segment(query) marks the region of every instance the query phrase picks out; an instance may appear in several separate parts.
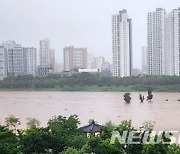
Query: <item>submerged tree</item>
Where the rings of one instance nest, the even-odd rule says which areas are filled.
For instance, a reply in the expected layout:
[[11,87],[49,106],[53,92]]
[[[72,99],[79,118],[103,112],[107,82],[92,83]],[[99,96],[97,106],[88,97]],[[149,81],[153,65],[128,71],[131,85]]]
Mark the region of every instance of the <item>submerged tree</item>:
[[126,103],[130,103],[131,99],[130,95],[132,94],[129,93],[125,93],[124,95],[124,99]]
[[148,92],[147,100],[150,100],[150,102],[152,98],[153,100],[153,97],[151,87],[150,89],[149,87]]
[[143,97],[140,93],[139,98],[142,103],[144,100],[144,95]]

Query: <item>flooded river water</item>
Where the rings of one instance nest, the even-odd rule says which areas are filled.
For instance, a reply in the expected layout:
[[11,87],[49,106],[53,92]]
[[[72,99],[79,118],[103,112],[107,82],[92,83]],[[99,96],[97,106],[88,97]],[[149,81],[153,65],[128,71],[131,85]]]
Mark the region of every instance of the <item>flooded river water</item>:
[[[143,101],[145,102],[140,104],[139,97],[139,93],[135,92],[131,93],[132,100],[130,104],[126,104],[123,99],[123,93],[119,92],[43,92],[11,91],[4,91],[0,93],[0,122],[3,123],[5,118],[9,115],[14,115],[20,118],[21,124],[20,128],[26,127],[27,117],[33,117],[38,119],[41,121],[41,125],[45,126],[47,122],[52,116],[57,115],[69,116],[70,115],[75,114],[79,116],[82,125],[87,124],[89,119],[93,119],[100,124],[104,124],[106,122],[110,120],[118,125],[122,120],[128,119],[126,120],[132,119],[133,126],[137,127],[141,126],[144,121],[150,120],[155,122],[155,130],[180,130],[180,101],[178,101],[180,98],[180,93],[153,93],[154,97],[152,102]],[[146,93],[141,93],[146,96]]]

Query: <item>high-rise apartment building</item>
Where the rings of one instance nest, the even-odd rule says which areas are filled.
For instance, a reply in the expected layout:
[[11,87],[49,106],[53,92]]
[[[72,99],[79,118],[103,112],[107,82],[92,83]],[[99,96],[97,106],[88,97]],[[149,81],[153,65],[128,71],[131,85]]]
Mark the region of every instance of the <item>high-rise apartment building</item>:
[[164,75],[165,73],[165,63],[164,58],[165,54],[164,50],[165,46],[164,39],[165,41],[165,17],[166,13],[165,9],[159,8],[157,8],[155,12],[150,12],[148,13],[147,32],[147,37],[148,63],[148,74],[151,75]]
[[99,72],[101,72],[102,68],[102,64],[106,63],[105,62],[105,58],[102,56],[98,56],[100,57],[94,57],[93,64],[93,69],[98,69]]
[[52,69],[55,69],[55,49],[50,49],[49,54],[49,63],[48,61],[49,65],[50,65],[54,68]]
[[44,38],[46,39],[40,41],[40,66],[44,66],[42,67],[38,67],[40,68],[49,67],[53,69],[54,71],[55,65],[55,49],[51,49],[50,46],[50,40],[48,38]]
[[50,40],[47,38],[43,40],[40,40],[40,54],[39,52],[40,56],[39,55],[40,59],[40,64],[41,66],[46,65],[50,64],[49,63],[49,59],[50,47]]
[[64,55],[64,71],[71,71],[75,69],[78,69],[87,68],[87,48],[75,48],[72,46],[68,47],[66,47],[63,49]]
[[165,9],[159,8],[157,8],[155,12],[152,12],[148,13],[148,34],[147,38],[148,48],[148,74],[151,75],[180,75],[180,8],[172,10],[170,13],[166,14],[166,13]]
[[179,9],[175,9],[170,12],[167,16],[165,20],[165,75],[180,75],[180,7]]
[[113,76],[120,77],[122,77],[131,76],[132,66],[132,20],[128,18],[128,15],[126,10],[122,10],[117,14],[112,16],[112,38],[113,64]]
[[88,53],[87,60],[87,67],[88,69],[92,69],[93,67],[94,58],[92,53]]
[[3,42],[2,45],[4,48],[4,54],[5,70],[5,76],[11,76],[26,75],[25,72],[24,64],[24,60],[23,47],[22,49],[21,45],[15,43],[15,41],[11,40],[5,42]]
[[25,73],[28,75],[31,75],[36,76],[37,66],[37,59],[36,52],[36,48],[32,47],[25,47],[27,48],[23,48],[24,58]]
[[5,79],[3,78],[7,77],[6,68],[6,63],[5,58],[6,54],[5,56],[5,51],[4,46],[0,45],[0,80]]
[[4,41],[0,47],[0,79],[11,76],[26,75],[30,74],[35,76],[36,68],[36,49],[32,47],[33,48],[25,48],[21,47],[21,45],[15,43],[15,41],[10,41],[12,40],[5,42]]
[[24,65],[25,67],[24,59],[23,48],[21,47],[15,47],[12,49],[7,49],[6,53],[7,55],[7,76],[11,76],[26,75]]
[[142,49],[142,74],[146,74],[147,76],[148,72],[148,65],[147,58],[148,60],[147,51],[147,46],[143,46]]

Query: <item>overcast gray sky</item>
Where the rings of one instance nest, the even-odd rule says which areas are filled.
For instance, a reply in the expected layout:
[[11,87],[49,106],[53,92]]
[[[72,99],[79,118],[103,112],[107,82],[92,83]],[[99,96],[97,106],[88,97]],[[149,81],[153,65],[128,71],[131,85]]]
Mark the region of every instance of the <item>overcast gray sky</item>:
[[108,61],[112,62],[111,35],[111,15],[118,13],[118,10],[127,9],[129,16],[133,21],[133,61],[134,67],[141,68],[141,47],[146,45],[146,34],[147,12],[152,11],[159,7],[165,8],[168,12],[175,8],[180,7],[180,0],[0,0],[0,42],[7,40],[12,39],[23,46],[35,46],[39,52],[39,40],[46,38],[49,38],[51,42],[51,48],[55,48],[57,61],[62,63],[63,47],[73,45],[76,47],[87,47],[89,53],[93,53],[96,56],[103,55]]

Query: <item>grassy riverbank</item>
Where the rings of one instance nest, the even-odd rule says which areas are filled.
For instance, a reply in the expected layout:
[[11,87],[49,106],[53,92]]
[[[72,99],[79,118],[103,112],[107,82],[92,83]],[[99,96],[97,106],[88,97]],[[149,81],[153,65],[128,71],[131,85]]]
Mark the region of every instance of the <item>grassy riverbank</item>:
[[118,86],[120,87],[112,86],[68,86],[60,87],[46,88],[0,88],[0,91],[60,91],[64,92],[69,91],[74,92],[78,91],[76,92],[144,92],[142,91],[146,92],[149,87],[155,92],[180,92],[180,86],[179,84],[177,85],[171,85],[173,86],[167,85],[162,85],[164,86],[156,85],[141,85],[123,86]]
[[144,92],[142,91],[146,92],[149,87],[155,92],[180,92],[179,87],[180,89],[180,85],[172,86],[151,86],[151,85],[138,88],[139,86],[140,85],[136,85],[132,86],[122,86],[118,87],[112,86],[106,87],[108,86],[82,86],[84,87],[77,86],[71,86],[73,87],[67,86],[63,87],[51,88],[12,88],[10,89],[6,88],[0,88],[0,91],[62,91],[67,92],[65,91],[77,92],[75,91],[84,92]]
[[2,91],[6,90],[11,91],[9,90],[28,91],[77,91],[98,92],[105,92],[103,91],[112,92],[121,92],[146,91],[150,87],[153,91],[160,92],[180,92],[180,77],[176,76],[154,76],[132,77],[121,78],[109,77],[103,77],[99,75],[83,74],[76,74],[72,76],[66,76],[62,77],[58,76],[50,76],[42,78],[35,77],[29,76],[22,76],[7,78],[1,81],[0,82],[0,90]]

